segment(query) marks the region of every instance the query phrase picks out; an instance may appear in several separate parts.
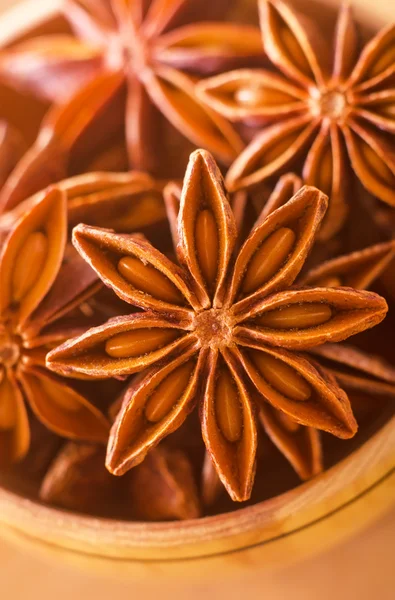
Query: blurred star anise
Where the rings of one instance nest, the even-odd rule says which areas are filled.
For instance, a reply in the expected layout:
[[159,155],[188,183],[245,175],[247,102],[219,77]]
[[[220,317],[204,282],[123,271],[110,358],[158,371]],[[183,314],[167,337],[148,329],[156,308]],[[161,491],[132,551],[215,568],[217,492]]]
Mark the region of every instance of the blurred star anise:
[[191,465],[185,453],[180,450],[169,448],[162,444],[153,450],[142,464],[122,478],[113,477],[105,468],[105,449],[98,445],[70,442],[61,449],[52,462],[42,482],[39,494],[41,500],[50,504],[75,511],[117,517],[124,517],[152,521],[197,518],[201,513],[200,503]]
[[393,140],[395,129],[394,109],[395,103],[394,74],[395,25],[391,24],[378,33],[365,47],[358,57],[358,36],[349,5],[345,2],[340,9],[334,42],[333,61],[329,60],[324,38],[315,25],[281,0],[260,0],[261,27],[264,46],[267,55],[282,74],[264,70],[239,70],[225,73],[204,81],[198,87],[201,98],[219,113],[233,121],[241,120],[249,123],[260,122],[266,125],[235,161],[229,170],[226,182],[230,190],[252,186],[299,164],[302,158],[303,164],[301,169],[305,183],[316,186],[331,197],[328,213],[320,233],[321,238],[328,238],[340,229],[347,212],[347,183],[353,170],[365,188],[386,203],[395,205],[395,154]]
[[226,22],[198,22],[218,12],[219,1],[203,0],[158,0],[125,2],[120,0],[68,0],[62,11],[81,41],[66,35],[47,36],[25,41],[3,53],[0,58],[0,74],[18,85],[32,89],[38,94],[64,103],[78,103],[86,115],[97,112],[97,105],[111,105],[117,97],[122,96],[122,106],[113,107],[113,115],[124,115],[124,125],[131,167],[156,173],[160,164],[167,160],[170,146],[166,149],[162,116],[189,141],[212,151],[218,159],[229,164],[243,147],[241,140],[229,123],[201,102],[195,92],[195,75],[221,71],[239,65],[242,60],[264,55],[259,31],[256,27]]
[[211,155],[203,150],[192,154],[185,178],[178,220],[178,267],[139,235],[116,234],[110,231],[84,225],[77,226],[72,234],[75,246],[104,282],[127,302],[146,311],[113,319],[52,351],[47,358],[47,366],[63,375],[82,374],[97,378],[122,376],[143,370],[126,391],[123,406],[113,426],[107,454],[107,468],[116,474],[121,474],[142,461],[149,450],[181,424],[200,398],[203,438],[221,479],[233,499],[245,501],[250,495],[254,477],[257,436],[253,405],[266,401],[299,423],[330,432],[342,438],[352,437],[358,429],[347,397],[330,374],[298,351],[314,347],[328,341],[337,342],[377,324],[384,318],[387,308],[385,300],[373,293],[344,288],[290,288],[304,264],[326,210],[327,197],[314,188],[304,187],[285,205],[272,213],[254,228],[234,260],[233,253],[236,237],[234,217],[225,194],[222,177]]
[[60,436],[104,443],[109,432],[109,423],[102,413],[63,380],[48,371],[45,365],[46,352],[55,345],[82,330],[87,324],[77,318],[67,319],[74,309],[97,288],[97,280],[77,254],[62,264],[65,252],[67,233],[67,209],[65,194],[55,188],[48,191],[38,203],[15,223],[2,245],[0,263],[0,463],[9,464],[23,458],[29,449],[30,437],[28,413],[25,405],[26,401],[41,422]]

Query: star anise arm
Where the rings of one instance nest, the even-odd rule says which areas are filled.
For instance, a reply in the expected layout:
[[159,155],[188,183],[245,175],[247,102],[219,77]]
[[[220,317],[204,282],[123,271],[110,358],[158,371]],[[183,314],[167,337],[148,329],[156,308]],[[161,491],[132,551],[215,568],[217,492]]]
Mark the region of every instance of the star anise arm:
[[171,182],[163,189],[163,194],[167,217],[169,224],[174,249],[176,250],[179,242],[178,229],[178,218],[182,189],[178,183]]
[[111,0],[65,0],[62,4],[62,12],[76,34],[83,39],[95,45],[105,45],[109,35],[116,30],[117,23],[112,6]]
[[338,385],[334,377],[314,362],[295,352],[291,353],[284,349],[271,347],[252,339],[237,339],[238,346],[245,346],[234,351],[248,376],[260,394],[256,399],[262,403],[267,402],[276,409],[286,414],[297,423],[329,432],[340,438],[346,439],[354,436],[357,430],[357,424],[353,415],[347,395]]
[[340,6],[336,25],[334,41],[334,55],[332,75],[333,81],[339,83],[343,83],[351,73],[357,59],[358,41],[358,34],[355,22],[353,18],[351,5],[344,1]]
[[395,397],[395,368],[381,357],[365,353],[358,348],[347,344],[334,344],[328,343],[309,351],[315,356],[325,363],[327,369],[333,374],[344,389],[354,392],[360,392],[370,394],[374,396],[383,396]]
[[395,205],[395,152],[391,140],[368,125],[362,125],[357,120],[349,118],[349,126],[343,127],[343,131],[346,141],[348,151],[354,171],[357,175],[366,189],[379,198],[391,205]]
[[328,68],[328,51],[324,38],[316,29],[313,22],[293,9],[290,5],[280,0],[260,0],[259,5],[262,36],[265,51],[272,62],[290,77],[306,88],[315,83],[322,85],[325,80],[325,75]]
[[[9,210],[27,197],[50,184],[66,176],[70,153],[73,153],[74,157],[83,156],[116,129],[121,125],[123,116],[117,103],[122,102],[122,97],[124,78],[122,73],[111,73],[99,76],[85,86],[64,105],[54,106],[47,114],[42,124],[35,143],[21,159],[7,180],[0,194],[0,211]],[[80,111],[82,106],[86,107],[84,111]]]
[[153,71],[147,71],[144,80],[145,87],[152,101],[174,127],[180,131],[187,139],[197,146],[206,148],[216,156],[222,163],[229,164],[243,148],[243,143],[240,137],[231,124],[201,101],[196,92],[194,80],[189,76],[168,66],[158,64]]
[[204,458],[201,476],[201,493],[203,505],[206,507],[211,507],[217,500],[224,488],[218,474],[209,452],[206,450]]
[[131,468],[142,462],[149,451],[159,443],[163,438],[176,429],[182,424],[195,405],[197,389],[201,382],[202,371],[205,355],[204,350],[196,358],[197,347],[193,346],[185,350],[181,356],[163,362],[160,368],[154,367],[145,371],[133,381],[124,394],[122,407],[112,428],[107,450],[106,465],[110,472],[116,475],[122,475]]
[[319,238],[324,241],[332,237],[341,227],[345,222],[348,210],[346,198],[348,189],[349,175],[347,168],[347,157],[344,143],[338,126],[324,121],[307,155],[302,174],[305,183],[316,187],[328,195],[330,199],[328,210],[319,232]]
[[302,187],[302,179],[293,173],[287,173],[279,178],[274,188],[262,209],[258,212],[259,209],[257,207],[258,216],[254,226],[254,228],[261,224],[271,212],[273,212],[288,202]]
[[0,119],[0,189],[1,189],[10,173],[13,169],[15,165],[21,157],[26,149],[26,146],[22,136],[17,130],[8,123]]
[[335,287],[342,286],[351,287],[357,289],[367,289],[387,268],[395,256],[395,241],[390,241],[379,244],[327,261],[316,267],[310,270],[299,280],[302,285]]
[[131,511],[135,518],[151,521],[195,519],[201,516],[201,506],[192,466],[187,456],[182,450],[169,448],[165,444],[161,444],[149,453],[144,461],[130,472],[127,487]]
[[[228,70],[244,63],[249,64],[257,58],[263,57],[263,50],[260,31],[256,27],[242,24],[219,22],[206,23],[185,25],[159,37],[153,47],[153,55],[158,61],[178,69],[201,74],[206,74]],[[223,44],[226,39],[226,46]]]
[[354,68],[347,83],[357,93],[366,92],[388,80],[389,82],[395,73],[394,55],[393,51],[395,40],[395,25],[391,23],[376,34],[364,48],[357,63]]
[[244,69],[225,72],[203,80],[197,83],[196,90],[200,98],[220,114],[232,121],[254,122],[254,120],[268,122],[301,113],[307,113],[308,92],[290,82],[282,76],[263,69]]
[[250,188],[279,173],[292,166],[295,160],[314,138],[319,126],[319,118],[312,119],[310,114],[303,114],[269,126],[256,136],[243,152],[241,152],[231,166],[226,176],[226,184],[229,191],[235,191],[242,188]]
[[95,294],[102,286],[95,273],[82,259],[74,250],[74,254],[71,259],[63,263],[49,291],[38,307],[29,317],[24,326],[24,335],[26,339],[35,337],[43,328],[51,325],[69,313]]
[[307,288],[296,288],[274,294],[255,304],[243,318],[244,322],[239,324],[236,330],[238,337],[247,336],[252,339],[265,343],[286,348],[307,349],[328,341],[337,342],[373,327],[384,319],[388,310],[387,302],[380,296],[372,292],[355,290],[351,288]]
[[[135,373],[149,366],[165,359],[171,354],[176,355],[182,354],[197,339],[182,328],[184,324],[166,316],[161,317],[154,313],[135,313],[124,317],[116,317],[101,326],[92,328],[77,338],[67,340],[64,344],[51,351],[47,358],[47,366],[52,370],[65,376],[81,374],[96,378],[111,377],[118,377]],[[188,328],[188,322],[184,325]]]
[[78,40],[70,35],[58,34],[29,39],[0,53],[0,78],[17,88],[32,93],[37,96],[52,101],[64,101],[75,93],[98,73],[102,65],[102,58],[100,49]]
[[3,245],[0,260],[0,284],[1,288],[0,309],[1,314],[5,315],[10,308],[16,306],[16,313],[19,325],[26,321],[50,289],[59,271],[65,248],[67,232],[67,211],[65,194],[58,189],[54,188],[47,191],[41,200],[18,221]]
[[323,463],[322,448],[319,431],[312,427],[305,427],[301,425],[281,411],[276,410],[269,405],[261,404],[259,412],[259,419],[265,432],[278,449],[285,457],[302,480],[307,480],[317,475],[323,471]]
[[202,306],[208,308],[211,304],[212,297],[214,307],[220,307],[223,301],[224,287],[229,263],[234,247],[237,233],[233,214],[225,195],[223,179],[213,158],[207,151],[197,150],[191,155],[186,174],[180,202],[178,235],[179,239],[178,248],[178,254],[180,261],[185,265],[194,281],[196,292]]
[[232,499],[236,501],[246,501],[250,496],[255,475],[257,439],[257,433],[253,407],[249,393],[240,373],[241,370],[233,354],[225,350],[221,354],[216,350],[211,349],[207,359],[202,391],[201,418],[203,439],[220,478]]
[[206,0],[153,0],[144,16],[144,1],[140,0],[138,3],[134,2],[133,5],[137,4],[140,18],[137,22],[143,23],[144,32],[146,36],[151,38],[159,36],[165,32],[172,30],[189,23],[194,24],[199,21],[212,21],[219,18],[223,18],[227,11],[232,8],[233,0],[218,0],[214,3]]
[[395,97],[395,89],[388,84],[388,88],[380,90],[380,85],[377,90],[373,89],[359,95],[356,91],[353,95],[354,108],[353,113],[359,120],[366,121],[379,129],[387,132],[390,134],[395,134],[395,119],[394,115]]
[[39,494],[40,500],[48,504],[75,511],[93,513],[108,513],[109,509],[122,492],[122,481],[112,476],[104,467],[105,449],[99,445],[68,442],[57,454],[49,467],[41,483]]
[[235,314],[249,313],[252,304],[258,302],[260,298],[292,284],[302,268],[326,211],[327,197],[315,188],[305,186],[294,195],[287,203],[268,215],[264,222],[260,219],[240,250],[236,260],[233,274],[229,286],[227,301],[229,305],[238,300],[232,309]]
[[0,395],[1,399],[0,408],[0,466],[7,466],[20,460],[27,454],[30,444],[30,433],[29,420],[21,391],[16,380],[13,371],[2,369],[0,372]]
[[148,94],[145,85],[136,77],[131,73],[128,78],[128,85],[125,118],[126,142],[129,161],[133,168],[140,169],[156,173],[161,172],[161,164],[163,161],[160,150],[162,146],[163,142],[158,140],[157,132],[160,127],[161,117],[160,113]]
[[183,270],[166,257],[141,236],[126,234],[116,234],[108,230],[87,226],[81,224],[73,229],[73,242],[79,252],[88,263],[97,273],[104,283],[114,291],[120,298],[133,305],[148,310],[153,310],[162,314],[167,311],[184,318],[190,318],[190,310],[186,307],[188,303],[195,308],[200,306],[191,289]]
[[80,394],[70,387],[64,380],[41,369],[33,367],[23,366],[18,373],[18,378],[22,385],[27,399],[33,411],[41,422],[54,432],[63,437],[87,441],[103,443],[107,442],[110,425],[106,417]]
[[[147,174],[138,171],[122,172],[100,172],[85,173],[61,180],[55,185],[60,189],[65,192],[67,197],[68,221],[70,227],[82,222],[92,225],[110,227],[125,232],[138,230],[143,231],[147,227],[164,220],[166,216],[165,208],[163,203],[162,184],[156,181]],[[39,200],[44,192],[40,191],[22,202],[13,209],[0,217],[0,226],[7,227],[27,211]]]

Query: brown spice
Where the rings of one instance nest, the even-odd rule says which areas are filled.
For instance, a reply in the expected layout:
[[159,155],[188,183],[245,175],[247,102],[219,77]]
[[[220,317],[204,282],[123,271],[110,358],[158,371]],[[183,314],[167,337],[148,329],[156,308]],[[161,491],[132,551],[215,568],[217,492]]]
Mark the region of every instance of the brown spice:
[[347,184],[353,171],[367,190],[390,205],[395,205],[395,155],[391,135],[395,132],[393,79],[394,73],[393,49],[395,41],[395,27],[390,25],[383,29],[367,44],[358,57],[357,30],[347,3],[340,8],[334,44],[331,77],[326,74],[328,55],[323,37],[312,22],[308,21],[282,0],[260,0],[261,29],[266,54],[279,69],[280,74],[262,70],[241,70],[228,72],[201,82],[197,88],[201,98],[219,113],[232,121],[259,122],[267,124],[235,161],[229,170],[226,181],[229,189],[234,190],[253,186],[292,167],[302,156],[304,163],[302,174],[305,182],[321,189],[332,199],[320,235],[326,240],[339,230],[347,214]]
[[[109,321],[51,352],[47,361],[49,367],[63,374],[77,373],[97,377],[114,377],[148,369],[132,382],[124,396],[123,406],[113,427],[108,449],[107,466],[114,473],[121,474],[142,461],[150,449],[181,424],[200,397],[203,437],[221,479],[233,499],[245,501],[250,495],[254,474],[257,437],[249,380],[258,389],[258,403],[266,401],[302,424],[328,431],[342,438],[353,437],[357,427],[346,395],[337,385],[334,378],[318,365],[297,352],[331,341],[340,341],[381,321],[387,310],[386,302],[375,294],[346,288],[290,288],[301,269],[326,210],[327,198],[314,188],[303,188],[286,204],[255,226],[233,263],[232,256],[237,233],[233,215],[225,195],[222,177],[208,152],[198,151],[192,155],[184,183],[178,220],[179,245],[177,249],[180,266],[175,265],[140,236],[118,234],[83,225],[75,227],[73,237],[76,247],[98,274],[121,298],[145,311]],[[124,334],[154,328],[176,332],[178,337],[160,347],[137,356],[134,348],[129,356],[127,342],[121,358],[110,356],[105,349],[106,342]],[[308,327],[295,326],[295,317],[280,330],[272,326],[283,310],[314,305],[318,302],[327,307],[325,316],[309,317]],[[281,263],[276,252],[264,258],[264,278],[261,268],[255,267],[254,257],[276,232],[286,229],[294,234],[293,244],[282,242],[279,248]],[[267,357],[267,368],[263,374],[253,356]],[[130,260],[139,268],[124,269],[123,265]],[[285,372],[288,396],[280,383]],[[210,217],[200,216],[209,210]],[[205,254],[206,244],[212,250]],[[220,400],[219,388],[224,390]]]

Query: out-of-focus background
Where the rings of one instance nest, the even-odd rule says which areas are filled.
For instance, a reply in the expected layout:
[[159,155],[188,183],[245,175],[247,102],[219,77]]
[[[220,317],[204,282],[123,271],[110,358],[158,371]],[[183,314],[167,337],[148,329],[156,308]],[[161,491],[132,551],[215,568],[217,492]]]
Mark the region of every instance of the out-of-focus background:
[[[206,600],[220,596],[229,600],[238,599],[242,596],[251,600],[264,597],[273,600],[289,599],[296,600],[343,600],[347,599],[370,600],[395,600],[395,509],[374,525],[345,543],[337,546],[326,552],[288,568],[271,571],[247,569],[245,576],[241,579],[232,574],[231,562],[227,577],[210,583],[198,583],[179,582],[175,579],[163,581],[153,565],[148,579],[136,581],[130,578],[126,568],[121,577],[101,571],[85,570],[70,562],[49,558],[31,550],[27,550],[0,539],[0,565],[1,597],[5,600],[21,600],[27,597],[31,600],[64,600],[85,598],[126,600],[141,595],[146,600],[156,597],[194,600],[202,597]],[[18,4],[22,0],[0,0],[0,13],[10,6]]]

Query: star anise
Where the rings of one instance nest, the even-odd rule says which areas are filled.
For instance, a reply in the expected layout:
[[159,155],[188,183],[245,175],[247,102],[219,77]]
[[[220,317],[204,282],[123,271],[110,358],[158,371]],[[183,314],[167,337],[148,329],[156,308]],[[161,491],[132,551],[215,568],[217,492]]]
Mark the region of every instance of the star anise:
[[314,25],[281,0],[260,0],[261,28],[265,52],[282,74],[261,70],[237,70],[203,81],[198,87],[201,97],[220,114],[233,121],[264,122],[264,127],[231,166],[226,180],[228,189],[233,190],[255,185],[303,160],[302,173],[305,182],[321,189],[331,198],[328,214],[320,233],[321,237],[328,238],[341,227],[347,212],[347,183],[353,170],[366,189],[388,204],[395,205],[395,153],[392,135],[395,131],[394,107],[395,97],[394,79],[395,71],[394,56],[395,26],[391,24],[378,33],[365,47],[358,58],[357,33],[349,5],[344,3],[340,9],[335,36],[331,76],[327,72],[328,59],[323,37]]
[[60,451],[54,459],[43,479],[39,494],[41,501],[67,509],[97,515],[118,516],[151,521],[197,518],[201,513],[200,503],[191,464],[184,452],[167,447],[162,444],[153,450],[142,464],[122,478],[113,477],[105,468],[105,448],[97,445],[69,442]]
[[[164,120],[168,122],[194,145],[206,147],[225,163],[229,164],[243,147],[242,141],[229,123],[199,99],[195,91],[196,74],[223,70],[244,60],[264,55],[259,31],[256,27],[226,22],[193,22],[191,10],[197,5],[195,0],[158,0],[126,2],[122,0],[68,0],[62,10],[81,41],[69,36],[52,36],[30,40],[3,52],[0,62],[0,73],[9,78],[17,85],[33,88],[35,92],[62,102],[69,113],[68,105],[76,107],[75,117],[77,124],[109,105],[112,110],[106,111],[106,128],[114,133],[123,118],[131,167],[157,173],[157,169],[166,161],[167,166],[174,164],[174,141],[168,140],[164,131]],[[70,135],[56,111],[40,140],[41,149],[40,162],[44,162],[42,154],[49,160],[48,170],[56,168],[56,162],[50,155],[56,151],[64,159],[65,150],[69,150]],[[199,1],[199,13],[206,18],[215,10],[217,2]],[[57,139],[50,141],[51,129],[56,129]],[[102,127],[96,127],[95,137],[100,134],[103,142]],[[50,144],[51,150],[44,150]]]
[[14,224],[3,244],[0,259],[0,463],[7,464],[24,458],[29,448],[30,433],[26,402],[42,423],[60,436],[98,442],[105,442],[109,429],[109,423],[99,410],[61,378],[48,371],[45,365],[45,357],[48,350],[60,342],[79,332],[85,325],[78,319],[67,320],[75,308],[97,288],[96,278],[77,254],[62,265],[65,252],[67,233],[67,210],[65,194],[54,187]]
[[290,288],[302,267],[326,210],[327,197],[314,188],[304,187],[284,206],[275,211],[255,227],[234,261],[232,257],[236,236],[234,218],[225,194],[222,177],[211,155],[204,151],[196,151],[191,157],[184,183],[178,220],[180,267],[173,263],[140,236],[115,233],[86,225],[78,225],[73,232],[74,245],[107,285],[129,303],[146,311],[113,319],[52,351],[47,358],[47,366],[63,374],[82,374],[100,378],[126,375],[146,369],[138,378],[134,379],[124,395],[124,404],[114,424],[108,450],[107,465],[111,472],[121,474],[142,461],[149,450],[181,424],[200,397],[203,437],[224,485],[235,500],[249,498],[254,476],[257,438],[252,397],[246,382],[247,377],[255,387],[257,403],[266,401],[303,424],[328,431],[342,438],[353,437],[357,428],[347,397],[329,374],[297,352],[329,341],[340,341],[381,321],[387,310],[386,302],[376,294],[345,288]]
[[[358,349],[342,344],[325,344],[316,348],[316,354],[327,363],[329,369],[345,391],[351,393],[351,402],[355,392],[369,393],[373,402],[375,396],[388,396],[395,397],[395,371],[393,367],[378,357],[366,354]],[[322,263],[317,267],[311,269],[297,280],[300,284],[330,287],[346,286],[365,290],[387,269],[395,255],[395,240],[372,246]],[[307,480],[323,471],[323,454],[319,431],[311,427],[304,427],[280,411],[266,404],[260,407],[259,420],[268,436],[293,467],[302,480]],[[302,180],[291,172],[281,177],[261,210],[257,224],[265,219],[270,213],[287,203],[290,199],[302,186]],[[206,506],[211,506],[220,493],[222,486],[209,455],[205,455],[202,476],[202,496]],[[175,248],[178,244],[177,220],[181,194],[179,188],[173,184],[169,184],[164,191],[166,206]],[[239,209],[238,229],[242,226],[245,216],[245,197],[243,203],[235,206]],[[260,199],[256,197],[256,206],[262,206]],[[313,254],[317,251],[314,246]]]

